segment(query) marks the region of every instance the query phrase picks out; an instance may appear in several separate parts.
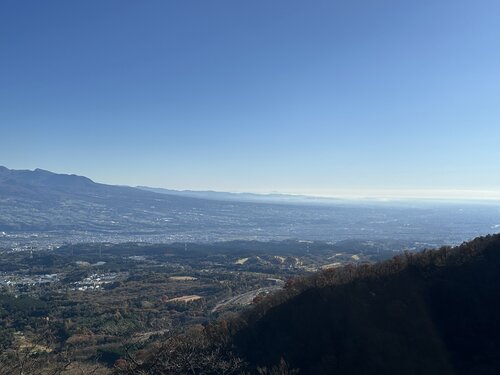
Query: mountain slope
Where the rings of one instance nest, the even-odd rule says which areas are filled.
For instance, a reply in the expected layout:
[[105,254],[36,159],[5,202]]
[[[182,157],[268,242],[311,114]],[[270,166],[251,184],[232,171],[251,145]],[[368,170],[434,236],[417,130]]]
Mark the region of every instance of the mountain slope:
[[369,267],[353,268],[326,272],[288,287],[287,291],[264,302],[244,318],[246,322],[236,337],[236,346],[240,354],[254,366],[273,365],[283,358],[294,368],[300,368],[300,374],[500,374],[500,264],[500,235],[491,237],[480,238],[452,250],[448,248],[395,258],[388,262]]
[[239,195],[231,195],[231,199],[217,193],[206,195],[191,196],[172,194],[162,194],[130,187],[100,184],[81,176],[57,174],[38,169],[33,171],[18,171],[0,167],[0,247],[44,247],[70,242],[108,241],[113,242],[136,241],[144,240],[149,242],[247,240],[280,240],[293,238],[328,241],[338,241],[348,239],[378,241],[404,241],[406,247],[421,248],[426,243],[437,244],[458,242],[487,233],[500,224],[500,206],[439,204],[430,203],[415,205],[411,203],[392,205],[362,203],[320,204],[316,202],[288,200],[281,196],[278,202],[251,202]]
[[[362,208],[300,206],[279,204],[226,201],[152,192],[130,187],[100,184],[82,176],[57,174],[39,169],[33,170],[12,170],[0,166],[0,239],[14,243],[20,238],[43,245],[45,236],[47,244],[53,244],[54,239],[73,242],[106,241],[118,242],[144,240],[151,242],[180,241],[209,241],[239,239],[281,239],[295,237],[326,238],[336,217],[350,217],[349,211],[358,211]],[[1,232],[7,232],[11,237],[7,238]]]
[[185,212],[194,208],[203,208],[204,201],[191,198],[162,195],[129,187],[107,185],[96,183],[86,177],[58,174],[38,169],[31,171],[18,171],[0,167],[0,199],[1,203],[0,230],[48,231],[73,230],[105,232],[116,233],[126,231],[133,233],[148,232],[169,229],[168,221],[169,215],[175,216],[180,212]]

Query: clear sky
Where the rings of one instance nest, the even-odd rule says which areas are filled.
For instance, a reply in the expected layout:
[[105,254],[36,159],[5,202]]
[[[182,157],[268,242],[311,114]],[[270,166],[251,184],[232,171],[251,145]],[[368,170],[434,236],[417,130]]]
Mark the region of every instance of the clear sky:
[[15,169],[43,168],[57,172],[82,174],[100,182],[185,189],[263,192],[274,191],[326,195],[351,194],[451,194],[480,195],[500,193],[500,1],[426,0],[401,1],[345,0],[306,1],[284,0],[187,0],[129,1],[125,0],[45,1],[3,0],[0,5],[0,164]]

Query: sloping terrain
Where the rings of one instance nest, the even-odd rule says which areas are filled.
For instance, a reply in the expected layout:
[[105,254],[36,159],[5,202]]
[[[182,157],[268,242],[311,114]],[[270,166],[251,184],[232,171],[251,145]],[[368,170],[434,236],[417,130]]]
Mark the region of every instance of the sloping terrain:
[[371,266],[351,267],[323,272],[314,277],[291,283],[285,291],[263,302],[243,318],[242,326],[235,338],[237,352],[254,367],[275,365],[283,358],[294,368],[300,369],[301,374],[500,374],[500,254],[500,235],[477,239],[454,249],[448,248],[397,257],[389,261]]
[[[428,246],[438,246],[445,243],[458,243],[466,239],[489,233],[500,224],[500,205],[446,204],[431,203],[416,205],[410,202],[389,204],[371,202],[322,204],[256,202],[229,200],[216,200],[217,194],[209,199],[184,195],[162,194],[130,187],[100,184],[81,176],[57,174],[42,170],[11,170],[0,166],[0,247],[43,247],[71,243],[98,241],[123,242],[131,241],[168,242],[182,241],[203,242],[234,240],[265,240],[301,239],[331,241],[349,240],[382,241],[382,246],[398,250],[402,247],[419,249]],[[368,243],[363,247],[374,247]]]
[[[50,231],[59,230],[110,231],[109,232],[128,230],[141,232],[170,227],[168,222],[180,212],[203,207],[204,201],[188,198],[156,194],[133,188],[100,184],[94,182],[88,178],[74,175],[57,174],[42,170],[26,171],[10,170],[0,166],[0,199],[1,203],[0,230]],[[175,224],[180,225],[182,221]]]
[[117,242],[143,240],[153,242],[176,241],[206,241],[234,239],[278,239],[304,235],[320,236],[318,232],[326,233],[325,226],[331,226],[333,222],[324,220],[325,215],[336,216],[338,210],[315,207],[304,208],[300,206],[243,202],[233,202],[157,193],[130,187],[100,184],[82,176],[58,174],[43,170],[11,170],[0,166],[0,239],[2,231],[13,233],[19,232],[48,233],[53,237],[58,236],[66,238],[71,242],[86,242],[94,240],[103,240]]

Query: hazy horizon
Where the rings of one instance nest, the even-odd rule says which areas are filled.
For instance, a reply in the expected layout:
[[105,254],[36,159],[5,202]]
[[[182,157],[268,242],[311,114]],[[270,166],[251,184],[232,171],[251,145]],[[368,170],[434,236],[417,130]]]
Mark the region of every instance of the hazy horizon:
[[107,184],[237,192],[390,198],[405,197],[479,199],[500,199],[500,110],[499,101],[500,72],[498,43],[500,4],[494,1],[449,1],[406,3],[358,1],[319,1],[312,6],[298,1],[216,2],[151,1],[145,4],[128,1],[84,2],[47,1],[5,2],[0,7],[0,31],[3,36],[0,76],[0,163],[12,169],[43,168],[54,172],[79,174]]
[[[268,191],[264,190],[258,191],[243,190],[235,191],[219,190],[209,187],[202,189],[195,189],[188,187],[162,186],[149,186],[142,184],[119,184],[109,183],[92,178],[92,176],[84,176],[97,183],[103,183],[113,185],[181,191],[226,193],[237,194],[253,194],[265,196],[274,194],[301,197],[324,199],[359,200],[396,201],[412,200],[421,201],[478,201],[476,202],[500,201],[500,191],[476,190],[458,190],[454,189],[444,190],[358,190],[354,189],[323,191]],[[44,168],[37,167],[33,168],[21,168],[18,170],[28,170],[32,171],[36,169],[48,170]],[[48,171],[53,173],[74,175],[76,173],[68,172],[64,172]],[[14,169],[7,166],[2,166],[10,169]]]

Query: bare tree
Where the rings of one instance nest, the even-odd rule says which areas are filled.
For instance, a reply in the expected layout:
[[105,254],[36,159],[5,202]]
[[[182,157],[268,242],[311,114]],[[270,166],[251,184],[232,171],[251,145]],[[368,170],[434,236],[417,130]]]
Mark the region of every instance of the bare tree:
[[82,363],[73,360],[73,353],[66,350],[55,351],[55,338],[48,329],[42,334],[29,339],[22,338],[17,340],[11,348],[7,349],[0,353],[0,375],[101,375],[111,373],[98,364]]
[[223,342],[211,340],[203,329],[196,329],[180,335],[173,335],[167,338],[150,353],[144,360],[140,360],[131,353],[127,351],[127,358],[116,364],[116,373],[123,375],[133,374],[144,375],[156,374],[181,375],[189,374],[194,375],[229,375],[242,373],[243,361],[229,351]]

